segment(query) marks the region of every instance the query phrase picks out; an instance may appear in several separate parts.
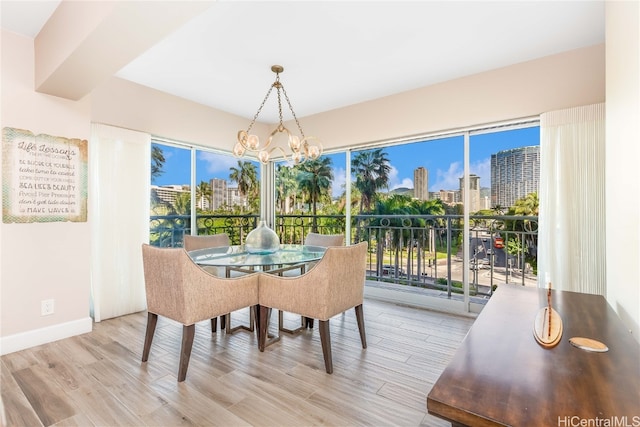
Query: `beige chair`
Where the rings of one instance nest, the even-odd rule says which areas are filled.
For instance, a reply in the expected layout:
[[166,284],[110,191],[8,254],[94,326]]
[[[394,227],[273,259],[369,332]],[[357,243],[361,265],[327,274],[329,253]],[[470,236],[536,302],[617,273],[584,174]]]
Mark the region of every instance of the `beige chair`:
[[304,244],[306,245],[326,247],[337,246],[344,246],[344,234],[329,234],[327,235],[309,232],[306,237]]
[[[340,246],[344,246],[344,234],[322,234],[310,232],[305,238],[304,245],[324,247]],[[279,330],[285,332],[292,334],[299,332],[306,328],[313,328],[313,320],[301,316],[301,326],[295,329],[288,329],[284,327],[284,315],[282,311],[278,311],[278,320]],[[305,271],[314,266],[315,262],[299,267],[298,266],[284,270],[282,275],[289,277],[297,276],[305,273]]]
[[248,275],[234,279],[220,278],[210,274],[195,264],[183,248],[160,248],[142,244],[142,250],[148,317],[142,358],[142,362],[147,362],[159,314],[183,324],[182,343],[178,374],[178,382],[185,380],[195,333],[195,323],[210,319],[244,308],[256,309],[258,302],[258,275]]
[[351,308],[355,309],[362,347],[366,349],[366,341],[363,314],[363,297],[366,265],[367,243],[363,242],[352,246],[342,247],[329,247],[321,260],[305,274],[297,277],[284,277],[261,273],[259,284],[260,317],[259,326],[259,349],[263,352],[266,344],[270,308],[299,314],[305,317],[319,320],[319,328],[326,370],[327,374],[333,372],[329,322],[330,318]]
[[[189,252],[194,250],[218,247],[230,247],[230,241],[229,236],[225,233],[217,233],[219,234],[207,235],[184,235],[183,244],[184,249]],[[223,268],[212,266],[201,266],[204,270],[219,277],[228,277],[227,271]],[[217,328],[217,318],[211,318],[211,326],[212,332],[216,332]],[[224,329],[226,325],[226,316],[220,316],[220,325],[221,329]]]
[[219,234],[207,235],[200,235],[196,236],[190,235],[185,235],[183,243],[185,250],[189,251],[214,247],[226,247],[230,246],[230,241],[229,236],[225,233],[217,233]]

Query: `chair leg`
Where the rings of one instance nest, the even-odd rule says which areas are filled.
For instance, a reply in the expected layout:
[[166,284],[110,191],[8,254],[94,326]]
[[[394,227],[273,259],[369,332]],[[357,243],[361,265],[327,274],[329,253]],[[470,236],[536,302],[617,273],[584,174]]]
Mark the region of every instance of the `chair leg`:
[[355,307],[355,309],[356,317],[361,340],[362,346],[365,350],[367,347],[364,322],[363,309],[363,305],[361,304]]
[[142,362],[147,362],[154,334],[157,323],[158,315],[154,313],[148,312],[148,317],[146,329],[145,338],[142,357]]
[[215,318],[211,318],[211,329],[212,333],[216,333],[217,331],[217,317],[213,317]]
[[331,343],[330,335],[329,320],[319,320],[319,328],[322,347],[325,365],[326,371],[328,374],[332,374],[333,370],[332,360]]
[[260,306],[258,308],[258,344],[260,352],[264,352],[268,330],[269,316],[270,309],[268,307]]
[[185,380],[190,358],[193,343],[195,332],[195,324],[190,325],[183,325],[182,343],[180,359],[179,366],[178,378],[178,382],[181,382]]

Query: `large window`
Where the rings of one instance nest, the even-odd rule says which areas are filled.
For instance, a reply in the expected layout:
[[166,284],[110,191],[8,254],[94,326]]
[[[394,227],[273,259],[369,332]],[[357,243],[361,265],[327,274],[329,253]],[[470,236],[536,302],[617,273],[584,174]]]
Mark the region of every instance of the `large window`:
[[151,207],[150,241],[153,245],[174,247],[181,246],[184,234],[213,234],[217,232],[226,232],[239,241],[249,228],[253,227],[259,214],[260,200],[260,173],[258,163],[211,151],[164,141],[154,140],[152,144]]
[[368,240],[370,251],[368,261],[368,287],[386,290],[401,287],[412,303],[417,296],[443,298],[470,307],[474,303],[483,304],[499,284],[514,282],[524,285],[536,286],[537,204],[540,159],[538,122],[459,131],[323,155],[320,159],[295,166],[285,162],[273,163],[273,192],[264,191],[266,213],[260,211],[260,167],[258,163],[204,150],[155,141],[153,148],[160,166],[152,180],[152,240],[163,246],[180,246],[184,234],[228,233],[238,245],[259,220],[275,212],[274,228],[283,243],[301,243],[310,231],[326,234],[344,233],[348,243]]

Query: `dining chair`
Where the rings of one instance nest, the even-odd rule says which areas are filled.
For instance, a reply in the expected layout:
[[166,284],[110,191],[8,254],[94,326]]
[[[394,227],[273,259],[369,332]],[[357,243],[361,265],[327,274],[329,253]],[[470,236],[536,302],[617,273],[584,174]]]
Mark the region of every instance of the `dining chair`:
[[185,380],[195,334],[195,323],[218,317],[236,310],[248,307],[256,311],[258,302],[258,275],[250,275],[234,278],[222,278],[212,275],[195,264],[183,248],[159,248],[143,243],[142,253],[148,316],[142,358],[142,362],[147,362],[158,318],[162,316],[183,324],[182,341],[178,374],[178,383]]
[[[334,246],[344,246],[345,239],[343,234],[324,234],[309,232],[305,238],[304,245],[309,246],[329,247]],[[284,315],[283,311],[278,311],[278,324],[279,330],[291,334],[297,333],[307,328],[313,328],[313,319],[301,317],[301,326],[295,329],[289,329],[284,326]],[[298,266],[290,269],[284,270],[282,275],[291,277],[292,276],[297,276],[305,273],[305,271],[315,265],[315,262],[306,265]]]
[[304,245],[317,246],[326,247],[337,246],[344,246],[344,234],[322,234],[310,232],[305,238]]
[[229,235],[225,233],[216,233],[218,234],[206,235],[184,235],[183,245],[185,250],[189,251],[214,247],[227,247],[231,245]]
[[[218,233],[211,235],[184,235],[183,240],[183,247],[187,252],[200,249],[222,247],[229,247],[231,243],[228,234],[224,233]],[[226,269],[213,266],[200,266],[210,273],[220,277],[228,277]],[[211,328],[212,332],[216,332],[217,328],[217,318],[211,318]],[[226,325],[226,315],[220,317],[220,325],[221,329],[225,329]]]
[[268,329],[268,320],[270,309],[276,309],[319,320],[320,335],[326,372],[330,374],[333,370],[329,321],[332,317],[354,307],[362,346],[366,348],[366,341],[363,311],[363,299],[366,267],[367,241],[350,246],[339,247],[335,246],[329,247],[320,261],[305,273],[296,277],[284,277],[270,274],[260,273],[259,288],[259,348],[262,353],[265,348]]

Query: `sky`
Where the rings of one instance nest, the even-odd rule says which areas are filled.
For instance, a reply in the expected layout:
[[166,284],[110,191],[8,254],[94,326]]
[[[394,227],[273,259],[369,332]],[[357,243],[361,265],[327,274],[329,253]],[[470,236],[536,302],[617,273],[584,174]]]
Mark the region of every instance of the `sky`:
[[[428,170],[428,191],[455,190],[459,189],[459,179],[463,174],[463,136],[435,140],[419,142],[384,148],[390,161],[391,170],[389,182],[389,190],[401,187],[413,188],[413,170],[421,166]],[[470,173],[479,175],[481,187],[490,187],[490,156],[500,151],[518,147],[539,145],[539,127],[526,128],[470,136]],[[190,150],[161,145],[165,158],[164,173],[153,181],[152,185],[188,185],[190,180]],[[229,180],[230,168],[238,165],[238,158],[198,150],[196,156],[196,183],[216,178]],[[339,196],[344,190],[346,157],[344,153],[329,154],[334,170],[333,197]]]

